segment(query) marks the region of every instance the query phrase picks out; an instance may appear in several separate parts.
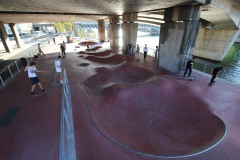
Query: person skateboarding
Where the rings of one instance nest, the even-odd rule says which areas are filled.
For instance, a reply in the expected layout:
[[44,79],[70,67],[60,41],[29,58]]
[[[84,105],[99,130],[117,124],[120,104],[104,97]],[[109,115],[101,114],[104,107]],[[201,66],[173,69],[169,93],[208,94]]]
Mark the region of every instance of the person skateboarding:
[[188,71],[189,71],[188,76],[189,77],[191,77],[192,69],[192,68],[194,61],[195,57],[192,57],[192,59],[188,61],[187,62],[185,71],[183,76],[184,78],[187,72]]
[[209,85],[212,85],[216,82],[214,81],[216,77],[220,70],[221,71],[223,68],[223,66],[217,66],[219,67],[215,67],[212,71],[212,77],[210,81]]

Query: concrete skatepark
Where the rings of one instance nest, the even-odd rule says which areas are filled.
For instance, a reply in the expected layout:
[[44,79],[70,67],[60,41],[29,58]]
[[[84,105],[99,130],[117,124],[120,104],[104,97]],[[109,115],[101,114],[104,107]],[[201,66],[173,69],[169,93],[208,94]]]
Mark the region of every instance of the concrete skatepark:
[[[67,44],[67,57],[62,60],[64,80],[63,85],[59,85],[58,79],[54,71],[54,61],[59,53],[59,45],[47,44],[41,47],[47,56],[35,59],[38,69],[46,71],[38,74],[40,80],[48,93],[37,96],[29,95],[31,84],[22,68],[0,89],[0,159],[7,160],[53,160],[57,159],[64,160],[151,160],[160,159],[213,160],[238,160],[240,154],[239,103],[239,87],[218,78],[213,86],[208,86],[211,76],[194,70],[192,75],[198,79],[193,82],[182,76],[186,61],[194,55],[212,60],[221,61],[229,49],[239,36],[240,32],[240,4],[238,0],[185,0],[163,1],[154,0],[140,1],[97,0],[87,1],[83,0],[75,1],[62,0],[57,2],[48,0],[42,1],[30,1],[2,0],[0,4],[0,37],[5,51],[0,54],[11,55],[15,52],[10,42],[5,26],[8,25],[18,48],[24,48],[16,24],[23,23],[69,21],[96,21],[98,30],[98,42],[93,43],[87,42],[76,44],[72,43]],[[155,64],[149,55],[144,62],[142,53],[138,62],[133,55],[126,54],[129,46],[136,45],[138,27],[138,23],[149,23],[161,27],[158,46],[158,58]],[[87,43],[91,43],[90,49],[85,48]],[[123,33],[121,39],[119,33],[120,27]],[[105,21],[109,21],[106,28]],[[38,26],[43,27],[48,24]],[[108,38],[109,42],[105,42]]]
[[[167,158],[192,159],[237,159],[239,150],[237,143],[239,132],[237,125],[238,121],[239,88],[219,79],[213,87],[208,86],[210,77],[196,71],[193,72],[199,79],[195,81],[189,81],[159,67],[155,64],[150,56],[145,63],[142,55],[139,63],[134,56],[121,54],[117,49],[102,48],[98,51],[85,52],[85,45],[80,45],[80,49],[76,51],[73,45],[67,44],[67,58],[62,61],[67,71],[71,88],[76,149],[77,159],[139,159],[163,159]],[[1,142],[5,145],[1,147],[1,159],[59,159],[59,151],[60,110],[61,100],[61,86],[55,87],[50,86],[51,77],[53,70],[53,62],[59,52],[58,46],[50,45],[43,48],[46,53],[46,57],[37,59],[37,67],[47,72],[39,74],[40,80],[47,89],[49,94],[36,97],[29,95],[30,83],[25,72],[22,72],[9,82],[7,87],[2,89],[0,93],[1,99],[2,108],[0,115],[3,118],[10,109],[17,109],[16,113],[10,124],[0,128],[1,132]]]

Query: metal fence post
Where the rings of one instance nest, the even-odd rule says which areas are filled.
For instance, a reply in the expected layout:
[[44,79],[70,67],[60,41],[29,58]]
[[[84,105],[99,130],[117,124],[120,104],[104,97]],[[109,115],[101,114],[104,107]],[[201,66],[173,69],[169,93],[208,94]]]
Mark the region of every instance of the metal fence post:
[[208,63],[205,63],[203,72],[205,72],[207,64]]
[[12,78],[13,78],[13,75],[9,66],[8,65],[8,69],[10,73]]
[[19,60],[16,60],[15,63],[18,70],[18,72],[20,72],[17,62]]
[[1,76],[0,75],[0,79],[3,85],[4,86],[5,86],[4,81],[3,81]]

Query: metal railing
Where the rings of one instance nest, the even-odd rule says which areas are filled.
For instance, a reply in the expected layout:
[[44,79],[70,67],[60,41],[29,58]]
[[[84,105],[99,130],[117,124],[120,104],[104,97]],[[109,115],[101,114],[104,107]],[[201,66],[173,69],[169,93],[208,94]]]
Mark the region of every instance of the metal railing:
[[15,73],[18,72],[19,74],[20,70],[19,60],[20,59],[16,60],[11,63],[2,69],[0,71],[0,81],[3,86],[5,86],[5,83],[4,83],[9,77],[14,78]]
[[72,109],[71,100],[70,89],[70,85],[67,76],[65,68],[63,71],[63,77],[62,96],[62,101],[61,116],[61,120],[60,139],[60,160],[76,160],[76,152],[75,143],[73,122]]
[[[222,66],[224,67],[222,71],[221,70],[217,76],[218,77],[227,81],[236,85],[240,85],[240,71],[237,71],[227,67]],[[203,61],[196,59],[193,65],[193,68],[197,70],[211,75],[213,68],[214,68],[220,65],[218,65]]]
[[[16,73],[20,73],[20,68],[22,68],[23,67],[21,63],[21,59],[22,58],[18,59],[12,62],[2,69],[0,71],[0,85],[4,86],[4,87],[6,86],[5,82],[10,78],[14,78],[14,76]],[[23,57],[27,59],[27,62],[31,61],[38,52],[38,50],[36,49],[33,50],[27,53],[27,54]]]

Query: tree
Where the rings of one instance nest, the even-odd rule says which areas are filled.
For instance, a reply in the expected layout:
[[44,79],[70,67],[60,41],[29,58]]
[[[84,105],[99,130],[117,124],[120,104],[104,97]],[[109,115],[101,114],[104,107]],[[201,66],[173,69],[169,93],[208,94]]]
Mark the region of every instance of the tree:
[[60,34],[65,33],[63,32],[67,32],[67,34],[71,34],[71,32],[73,29],[73,23],[71,22],[56,22],[55,21],[54,26]]
[[85,35],[85,33],[84,29],[80,26],[80,28],[78,30],[78,34],[80,38],[81,41],[84,37]]
[[66,30],[67,34],[71,34],[71,33],[73,30],[73,23],[71,22],[63,22],[65,30]]
[[58,32],[62,34],[64,31],[64,24],[61,22],[58,22],[54,23],[54,26]]

